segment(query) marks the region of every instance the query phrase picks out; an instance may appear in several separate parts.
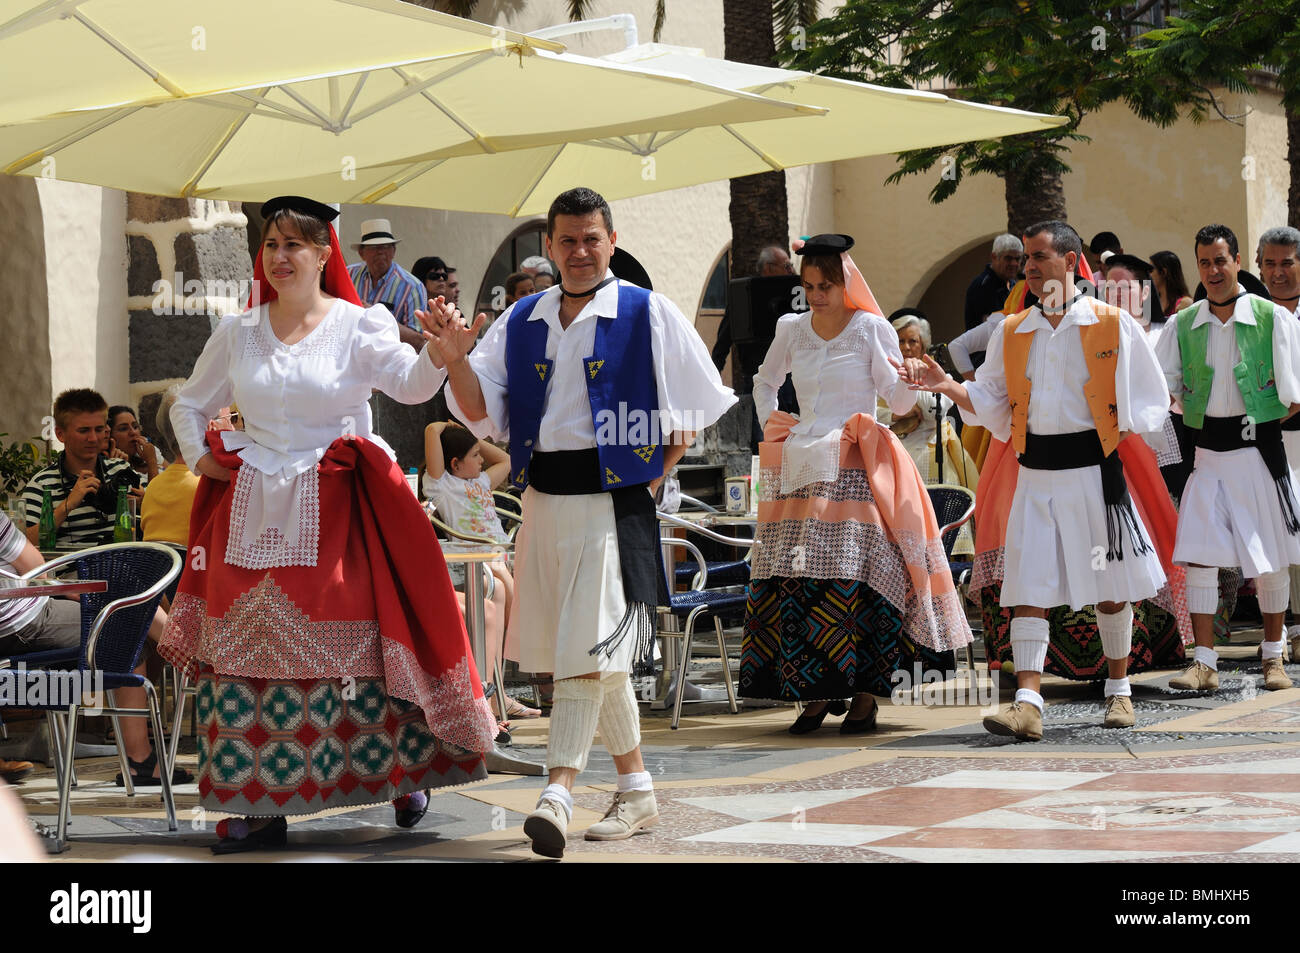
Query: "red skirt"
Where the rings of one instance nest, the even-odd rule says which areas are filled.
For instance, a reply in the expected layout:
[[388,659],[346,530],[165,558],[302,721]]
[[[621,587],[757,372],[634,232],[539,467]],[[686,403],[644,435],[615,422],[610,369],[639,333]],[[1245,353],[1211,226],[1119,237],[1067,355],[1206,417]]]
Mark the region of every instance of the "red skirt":
[[[199,682],[204,741],[200,741],[200,790],[205,806],[248,814],[308,813],[328,807],[384,801],[418,788],[460,783],[485,775],[482,755],[491,749],[497,725],[487,705],[446,566],[431,527],[397,467],[382,449],[362,439],[338,440],[326,451],[316,473],[319,529],[315,564],[252,569],[225,562],[228,540],[242,531],[234,483],[202,478],[191,515],[189,554],[159,652]],[[243,462],[224,448],[215,431],[208,439],[216,461],[235,472]]]

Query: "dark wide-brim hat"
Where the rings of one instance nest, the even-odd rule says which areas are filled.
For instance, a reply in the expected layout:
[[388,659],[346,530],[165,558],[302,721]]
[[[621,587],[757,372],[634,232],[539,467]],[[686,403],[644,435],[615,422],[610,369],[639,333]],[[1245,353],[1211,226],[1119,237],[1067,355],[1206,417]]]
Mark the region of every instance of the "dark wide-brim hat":
[[850,250],[855,244],[854,240],[850,235],[835,233],[824,233],[807,238],[800,247],[795,249],[796,253],[805,256],[837,256]]
[[617,278],[628,281],[647,290],[653,290],[651,279],[645,269],[636,258],[622,248],[616,246],[610,260],[609,267]]
[[333,222],[339,215],[339,211],[326,204],[301,196],[286,195],[273,198],[264,203],[260,209],[263,220],[268,219],[281,210],[287,209],[318,218],[327,223]]

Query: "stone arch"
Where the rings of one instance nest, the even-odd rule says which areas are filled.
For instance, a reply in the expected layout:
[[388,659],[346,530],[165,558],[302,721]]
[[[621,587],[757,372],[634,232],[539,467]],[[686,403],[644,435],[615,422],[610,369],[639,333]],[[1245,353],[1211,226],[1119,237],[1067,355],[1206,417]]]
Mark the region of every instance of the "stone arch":
[[998,231],[967,241],[937,261],[918,279],[900,306],[918,307],[926,313],[931,323],[933,339],[936,343],[949,341],[964,331],[964,307],[966,289],[990,258],[992,240],[1002,232]]

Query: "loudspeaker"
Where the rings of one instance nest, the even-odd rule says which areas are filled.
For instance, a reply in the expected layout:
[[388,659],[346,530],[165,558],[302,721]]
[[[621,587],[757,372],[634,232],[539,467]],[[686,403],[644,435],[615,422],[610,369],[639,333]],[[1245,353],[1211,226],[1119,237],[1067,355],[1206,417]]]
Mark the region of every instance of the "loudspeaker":
[[773,339],[778,318],[796,311],[796,303],[802,306],[799,310],[808,310],[797,292],[801,280],[795,275],[777,276],[759,276],[734,279],[729,282],[726,312],[734,343],[761,345],[764,352]]

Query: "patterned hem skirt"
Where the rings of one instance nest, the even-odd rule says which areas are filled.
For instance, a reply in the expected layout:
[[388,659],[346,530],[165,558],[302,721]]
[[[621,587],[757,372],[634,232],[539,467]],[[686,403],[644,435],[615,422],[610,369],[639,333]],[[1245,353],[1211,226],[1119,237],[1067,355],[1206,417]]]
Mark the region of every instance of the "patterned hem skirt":
[[[1073,611],[1069,606],[1058,606],[1048,611],[1050,638],[1044,669],[1044,673],[1079,681],[1107,679],[1108,669],[1097,627],[1094,606]],[[1149,670],[1183,667],[1187,662],[1184,644],[1175,615],[1152,600],[1133,602],[1133,635],[1128,670],[1130,675]],[[986,657],[993,663],[1011,662],[1013,658],[1009,635],[1013,608],[1000,606],[1001,584],[994,582],[986,585],[980,592]]]
[[206,809],[252,816],[298,815],[388,801],[413,791],[466,784],[487,777],[484,756],[433,737],[420,707],[387,695],[381,678],[307,679],[250,678],[216,673],[209,665],[201,665],[197,681],[196,711],[199,728],[199,794]]
[[904,633],[903,616],[891,601],[862,581],[775,577],[750,582],[740,670],[740,693],[743,697],[802,702],[845,698],[864,692],[887,697],[895,687],[894,671],[910,671],[918,662],[923,670],[954,671],[955,661],[953,651],[936,652],[913,641]]

